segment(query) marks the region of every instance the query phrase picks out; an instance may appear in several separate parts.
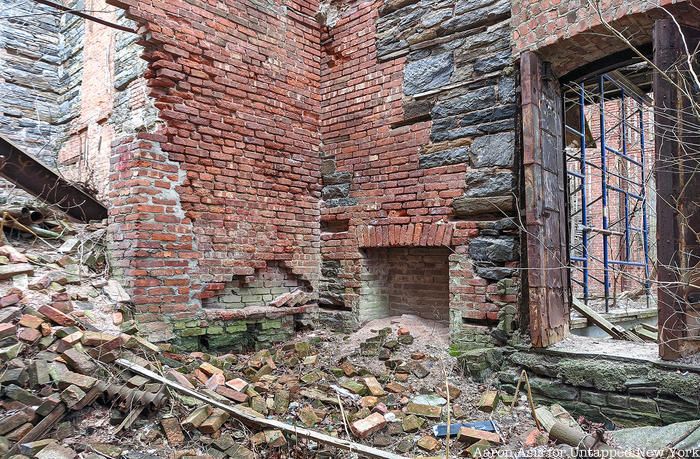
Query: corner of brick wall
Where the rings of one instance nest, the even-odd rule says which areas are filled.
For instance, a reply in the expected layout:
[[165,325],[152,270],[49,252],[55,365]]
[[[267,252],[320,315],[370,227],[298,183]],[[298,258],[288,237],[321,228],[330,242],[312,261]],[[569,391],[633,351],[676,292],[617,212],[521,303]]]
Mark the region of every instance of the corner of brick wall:
[[128,18],[137,22],[148,67],[144,76],[163,127],[156,133],[118,140],[113,150],[111,196],[115,200],[110,217],[113,242],[113,264],[133,297],[139,321],[155,338],[168,339],[177,336],[205,341],[220,330],[209,319],[201,301],[222,293],[227,282],[264,272],[268,264],[281,263],[316,291],[320,275],[319,232],[320,165],[318,123],[319,99],[319,25],[312,16],[318,6],[311,2],[290,0],[291,9],[282,4],[227,0],[215,6],[204,3],[190,6],[190,15],[169,17],[171,3],[165,0],[148,3],[119,0],[109,0],[110,4],[126,9]]
[[113,146],[110,182],[110,243],[111,265],[115,276],[123,281],[125,288],[131,293],[137,319],[143,332],[159,340],[167,340],[173,338],[171,321],[192,319],[198,316],[199,305],[193,294],[197,289],[197,272],[199,253],[195,248],[191,222],[184,214],[177,189],[183,178],[178,164],[171,161],[161,148],[161,143],[168,140],[163,134],[142,134],[124,139]]

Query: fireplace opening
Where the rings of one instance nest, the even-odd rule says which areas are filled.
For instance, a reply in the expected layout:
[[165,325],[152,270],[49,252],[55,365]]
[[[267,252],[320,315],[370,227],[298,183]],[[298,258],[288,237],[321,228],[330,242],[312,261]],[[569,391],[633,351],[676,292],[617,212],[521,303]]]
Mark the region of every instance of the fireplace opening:
[[360,322],[405,314],[415,315],[427,319],[445,321],[449,319],[449,267],[448,258],[451,252],[447,247],[403,247],[401,248],[373,248],[364,250],[362,269],[358,317]]

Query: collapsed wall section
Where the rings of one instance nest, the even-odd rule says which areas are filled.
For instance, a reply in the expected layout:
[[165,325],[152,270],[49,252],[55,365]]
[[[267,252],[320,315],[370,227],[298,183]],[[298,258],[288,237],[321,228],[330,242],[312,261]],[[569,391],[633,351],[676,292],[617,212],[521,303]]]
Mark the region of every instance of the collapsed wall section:
[[[114,139],[137,130],[150,130],[156,119],[155,109],[149,100],[143,76],[147,63],[139,58],[143,50],[136,42],[139,35],[123,31],[33,2],[11,2],[0,21],[0,52],[3,62],[1,96],[0,133],[47,166],[58,171],[61,176],[105,200],[108,184],[111,143]],[[102,20],[128,27],[133,25],[119,8],[107,6],[104,0],[71,1],[65,6],[92,11]],[[6,199],[31,199],[25,193],[5,191]]]
[[[454,341],[468,347],[492,342],[493,328],[511,329],[519,285],[517,227],[511,220],[516,183],[514,156],[515,147],[516,79],[511,63],[510,3],[506,1],[416,1],[332,2],[326,13],[326,27],[322,36],[321,105],[323,205],[321,214],[323,271],[321,305],[336,317],[345,309],[347,321],[363,321],[374,316],[365,306],[379,307],[380,301],[365,301],[362,293],[391,289],[390,278],[371,272],[375,254],[400,247],[448,249],[449,293],[448,305]],[[409,312],[430,315],[426,304],[414,306]]]
[[[141,326],[153,339],[170,339],[175,329],[182,345],[195,348],[229,327],[229,320],[266,322],[285,314],[284,308],[250,315],[248,307],[229,312],[201,307],[203,299],[212,305],[218,295],[227,295],[226,286],[242,275],[250,283],[271,264],[280,265],[315,291],[319,276],[319,134],[319,27],[313,17],[319,5],[306,1],[268,2],[226,0],[215,5],[192,1],[173,5],[168,1],[138,2],[113,0],[109,3],[121,7],[141,26],[145,58],[149,63],[146,79],[164,125],[156,134],[141,133],[122,139],[112,152],[111,219],[115,265],[131,291]],[[298,307],[288,313],[302,313]]]
[[[59,100],[61,108],[61,117],[58,123],[63,126],[64,134],[56,154],[56,166],[63,176],[94,192],[100,199],[107,200],[111,150],[111,142],[138,131],[153,131],[157,122],[157,112],[148,95],[145,77],[146,63],[141,57],[143,49],[138,43],[138,34],[117,30],[109,26],[69,14],[63,14],[61,18],[61,66],[60,71],[61,93]],[[83,5],[98,14],[100,19],[124,26],[134,27],[134,23],[125,17],[125,11],[106,4],[105,0],[91,0]],[[78,9],[83,2],[74,0],[67,5]]]

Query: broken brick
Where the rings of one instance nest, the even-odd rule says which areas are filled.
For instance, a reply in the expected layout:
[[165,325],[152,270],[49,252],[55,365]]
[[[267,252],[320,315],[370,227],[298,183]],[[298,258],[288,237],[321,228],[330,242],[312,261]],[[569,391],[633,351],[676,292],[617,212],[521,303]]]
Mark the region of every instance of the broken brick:
[[458,440],[465,442],[469,444],[484,440],[494,444],[500,444],[500,437],[497,433],[480,430],[462,426],[459,431]]
[[168,441],[171,446],[178,446],[185,442],[185,438],[179,423],[178,419],[174,417],[167,417],[162,419],[161,420],[161,425]]
[[20,319],[19,324],[20,326],[34,329],[38,329],[44,322],[41,318],[31,314],[24,314]]
[[182,423],[182,427],[187,430],[192,430],[199,427],[212,413],[213,409],[208,405],[202,405],[194,410]]
[[202,423],[198,428],[202,433],[207,434],[212,434],[218,431],[228,419],[230,415],[226,412],[220,409],[214,409],[209,417],[205,419]]
[[2,339],[8,337],[15,336],[17,331],[17,327],[15,325],[8,323],[0,323],[0,339]]
[[354,435],[362,439],[384,428],[387,422],[384,416],[378,413],[373,413],[368,416],[352,423],[350,427]]
[[406,409],[406,413],[429,418],[434,418],[439,419],[441,416],[441,407],[437,406],[426,405],[414,403],[409,403]]
[[498,391],[491,390],[483,393],[480,399],[479,404],[479,410],[489,413],[493,411],[496,407],[499,401],[498,396]]
[[382,387],[374,376],[363,377],[363,382],[369,391],[371,395],[379,397],[386,395],[386,393]]
[[43,305],[37,310],[42,314],[55,323],[64,326],[70,326],[75,324],[75,320],[58,310],[48,305]]
[[35,329],[29,328],[21,328],[18,334],[17,333],[17,338],[22,341],[29,343],[33,343],[39,340],[42,336],[41,332]]
[[70,368],[84,375],[90,375],[94,373],[97,368],[88,355],[74,348],[72,348],[65,351],[61,356]]
[[230,388],[224,385],[220,385],[215,389],[218,394],[223,396],[238,403],[243,403],[247,401],[248,395]]

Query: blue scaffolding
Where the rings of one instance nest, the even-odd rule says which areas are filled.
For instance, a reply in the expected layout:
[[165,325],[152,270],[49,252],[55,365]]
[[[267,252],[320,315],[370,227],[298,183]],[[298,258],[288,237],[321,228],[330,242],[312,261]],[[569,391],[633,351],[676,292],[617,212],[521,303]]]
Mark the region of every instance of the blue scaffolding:
[[[566,116],[565,127],[567,138],[566,158],[569,193],[569,253],[572,285],[581,288],[583,301],[588,303],[594,283],[601,285],[604,293],[605,311],[609,311],[611,295],[611,273],[634,268],[643,270],[643,279],[630,275],[644,286],[648,301],[650,293],[649,227],[648,222],[646,142],[644,116],[649,111],[648,100],[638,93],[626,89],[627,85],[620,83],[617,77],[607,73],[596,77],[597,81],[590,80],[569,85],[564,97]],[[588,127],[597,120],[587,119],[586,110],[596,106],[599,112],[599,126]],[[593,243],[596,238],[602,238],[602,253],[595,252]],[[611,214],[611,193],[618,208],[616,216]],[[617,242],[618,254],[611,252],[612,237]],[[619,119],[608,118],[613,110],[620,114]],[[636,133],[636,141],[630,141],[630,132]],[[594,197],[596,187],[601,194]],[[594,131],[599,131],[599,135],[594,139]],[[600,184],[592,183],[599,177]],[[609,167],[615,161],[618,167]],[[641,248],[637,245],[641,235]]]

